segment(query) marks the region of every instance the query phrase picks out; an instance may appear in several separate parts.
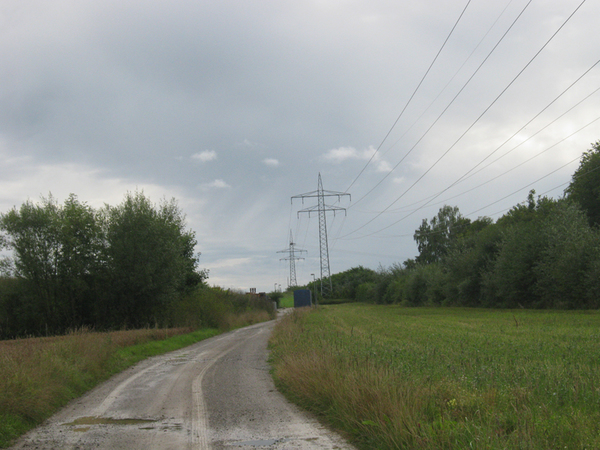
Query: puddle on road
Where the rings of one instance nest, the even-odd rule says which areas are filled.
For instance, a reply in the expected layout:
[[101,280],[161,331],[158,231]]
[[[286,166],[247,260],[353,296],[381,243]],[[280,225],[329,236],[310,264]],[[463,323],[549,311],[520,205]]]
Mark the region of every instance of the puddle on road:
[[[63,425],[67,426],[96,425],[135,425],[153,423],[157,422],[157,420],[147,419],[119,419],[100,417],[84,417],[77,419],[72,422],[63,424]],[[82,429],[78,429],[77,431],[84,430]]]
[[183,425],[180,423],[156,423],[160,420],[150,419],[138,419],[134,418],[116,419],[108,417],[95,417],[81,417],[69,423],[64,423],[63,426],[71,426],[76,427],[71,431],[83,433],[90,430],[92,425],[118,425],[122,426],[145,425],[137,428],[141,430],[153,430],[157,429],[161,431],[179,431],[183,430]]

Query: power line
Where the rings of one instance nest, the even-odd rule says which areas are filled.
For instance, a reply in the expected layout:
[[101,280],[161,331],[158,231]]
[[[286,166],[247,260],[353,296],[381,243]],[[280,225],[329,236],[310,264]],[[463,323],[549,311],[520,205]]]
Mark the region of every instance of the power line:
[[[598,60],[569,86],[564,90],[536,115],[526,123],[517,131],[476,165],[446,189],[444,191],[450,188],[464,179],[467,179],[469,174],[519,133],[523,130],[545,111],[569,90],[578,82],[597,65],[600,63],[600,60]],[[594,94],[600,90],[599,87],[592,92],[555,119],[525,140],[503,155],[482,168],[481,170],[496,162],[500,159],[513,151],[551,125],[578,106]]]
[[[421,176],[387,207],[373,218],[358,228],[342,237],[342,239],[358,231],[374,221],[398,201],[426,176],[457,144],[491,108],[499,99],[514,83],[549,44],[560,31],[587,0],[583,0],[560,26],[528,62],[482,113],[478,117],[461,135]],[[381,229],[377,232],[383,231],[399,222],[399,220]],[[530,0],[526,6],[530,4],[532,0]],[[423,138],[422,136],[417,143]],[[523,13],[524,9],[519,16]],[[432,128],[430,127],[427,132]],[[505,33],[503,37],[507,34]],[[398,166],[396,165],[394,169]],[[390,174],[388,173],[386,177]]]
[[557,172],[567,166],[580,159],[580,156],[563,165],[551,172],[541,177],[525,186],[520,188],[505,196],[499,199],[494,202],[487,205],[472,212],[468,215],[473,215],[478,212],[491,206],[521,191],[530,187],[536,183],[549,176]]
[[[477,189],[505,175],[515,169],[536,158],[547,151],[565,141],[587,127],[600,120],[600,116],[599,116],[576,131],[565,137],[551,146],[499,175],[453,197],[448,198],[436,204],[446,203],[447,201]],[[381,229],[376,232],[361,236],[360,238],[368,237],[380,232],[395,225],[409,217],[416,212],[422,209],[430,203],[431,200],[425,204],[412,210],[407,214],[386,227]],[[581,157],[579,157],[547,174],[525,187],[526,188],[565,167]],[[493,203],[486,205],[479,210],[484,209],[514,194],[513,193]],[[443,193],[443,191],[436,195],[436,197]],[[522,188],[514,193],[516,192],[525,188]],[[345,237],[340,238],[344,239]]]
[[430,71],[439,56],[447,43],[472,0],[468,0],[466,4],[451,30],[431,63],[415,89],[400,113],[383,139],[371,157],[367,162],[363,168],[344,192],[348,192],[350,189],[362,174],[373,159],[388,137],[402,116],[414,97]]
[[[522,15],[533,0],[529,0],[505,32],[483,60],[440,114],[402,158],[376,185],[354,203],[355,206],[377,188],[412,152],[416,147],[420,143],[443,116],[476,75],[489,58]],[[459,139],[460,140],[477,122],[498,99],[510,85],[505,89],[465,132]],[[433,166],[414,183],[416,184],[430,171]],[[412,185],[396,201],[400,199],[405,194],[415,185]],[[443,158],[453,147],[456,143],[439,158]],[[516,80],[516,77],[511,83]],[[376,216],[373,220],[377,218]]]
[[[565,112],[513,148],[468,177],[466,175],[470,173],[474,168],[478,166],[481,162],[449,186],[435,194],[423,200],[425,203],[413,211],[414,212],[425,207],[442,194],[461,182],[473,176],[488,167],[524,144],[550,126],[591,96],[600,90],[600,88],[598,88]],[[444,203],[481,187],[509,173],[517,168],[534,159],[563,142],[599,120],[599,116],[580,128],[547,148],[526,160],[514,166],[502,173],[474,187],[432,205]],[[511,138],[515,136],[514,134]]]
[[[547,174],[530,184],[517,190],[501,199],[487,205],[473,212],[464,215],[464,217],[472,216],[476,213],[513,195],[529,187],[539,181],[567,166],[571,164],[577,160],[577,159],[581,159],[581,156],[572,160],[555,170]],[[553,187],[539,194],[542,196],[559,188],[566,185],[571,183],[567,181]],[[374,236],[388,239],[392,237],[410,237],[414,234],[402,234],[400,235],[396,235]],[[597,167],[581,174],[580,176],[586,176],[599,170],[600,170],[600,167]],[[508,210],[513,207],[509,207],[493,213],[489,216],[494,216]],[[521,202],[518,204],[522,204],[525,202]],[[430,234],[437,233],[438,232],[433,232]]]
[[413,128],[433,105],[461,71],[477,50],[504,14],[510,5],[515,0],[510,0],[477,44],[463,62],[446,84],[439,92],[436,96],[423,111],[421,114],[406,130],[384,153],[386,153],[398,144],[403,137]]
[[[531,119],[476,165],[449,186],[435,194],[413,203],[407,207],[425,202],[421,207],[413,211],[415,211],[426,206],[442,194],[456,185],[480,172],[509,154],[527,142],[570,112],[600,90],[600,88],[597,88],[560,115],[523,141],[497,158],[470,175],[469,174],[524,129],[529,125],[553,104],[565,94],[596,66],[600,63],[600,60],[598,60]],[[434,204],[444,203],[480,187],[504,175],[522,164],[522,163],[504,173],[479,185],[474,188],[464,191],[445,200]],[[590,125],[598,119],[594,120],[575,132],[535,156],[536,157]]]
[[[475,187],[449,198],[440,203],[450,200],[479,188],[484,185],[489,183],[509,173],[519,167],[536,158],[551,149],[570,138],[581,131],[599,120],[600,120],[600,116],[593,120],[559,141],[542,151],[502,173],[493,178],[489,179]],[[436,198],[448,189],[456,184],[455,182],[454,184],[437,194]],[[430,204],[428,202],[416,210],[420,209]]]

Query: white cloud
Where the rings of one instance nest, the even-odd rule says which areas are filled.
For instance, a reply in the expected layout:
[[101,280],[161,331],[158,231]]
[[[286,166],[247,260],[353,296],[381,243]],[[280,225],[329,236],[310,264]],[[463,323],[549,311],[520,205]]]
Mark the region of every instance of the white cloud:
[[376,161],[376,170],[379,172],[386,172],[384,173],[390,172],[394,169],[393,168],[389,162],[382,160],[377,161],[377,154],[374,159]]
[[279,166],[280,162],[276,159],[272,158],[267,158],[263,160],[263,162],[264,164],[271,167],[275,167]]
[[169,198],[173,197],[188,204],[184,191],[176,187],[163,186],[153,183],[134,181],[123,178],[113,177],[100,169],[81,164],[68,163],[62,164],[37,164],[23,165],[19,163],[20,158],[9,159],[8,169],[13,169],[14,176],[5,173],[0,181],[0,211],[5,211],[24,202],[28,199],[38,201],[42,196],[46,197],[51,194],[61,204],[71,193],[76,194],[80,201],[85,202],[95,208],[101,208],[106,204],[115,205],[119,204],[127,192],[142,191],[153,201],[159,201],[160,197]]
[[355,148],[351,147],[341,147],[336,149],[332,149],[328,151],[323,155],[322,154],[322,159],[336,163],[340,163],[346,160],[351,159],[353,160],[362,159],[361,154]]
[[204,151],[194,154],[191,157],[192,159],[201,161],[202,162],[206,162],[210,161],[215,160],[217,159],[217,155],[215,151],[213,150],[204,150]]
[[221,179],[215,179],[214,181],[200,185],[201,188],[205,190],[210,189],[226,189],[231,188],[231,186]]
[[392,166],[386,161],[382,159],[373,146],[369,146],[369,148],[362,150],[358,150],[352,147],[342,147],[335,149],[331,149],[321,156],[321,159],[338,164],[348,160],[367,161],[371,161],[375,166],[376,171],[381,172],[388,172],[392,171]]

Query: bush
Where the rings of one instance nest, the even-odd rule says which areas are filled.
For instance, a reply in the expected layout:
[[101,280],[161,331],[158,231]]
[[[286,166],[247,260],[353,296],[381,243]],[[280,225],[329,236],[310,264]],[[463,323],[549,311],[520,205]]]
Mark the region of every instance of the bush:
[[[587,292],[594,287],[588,285],[591,280],[587,275],[596,262],[600,260],[600,234],[597,229],[590,228],[586,215],[576,204],[561,202],[557,207],[556,213],[546,220],[541,231],[545,238],[545,246],[534,268],[536,279],[535,289],[545,307],[550,307],[562,309],[576,309],[589,308]],[[596,300],[591,304],[597,304]]]
[[[211,328],[227,329],[260,321],[275,317],[275,309],[271,300],[265,296],[245,294],[229,290],[225,290],[218,287],[201,287],[185,296],[182,300],[174,303],[168,315],[171,326],[186,326],[196,328],[206,327]],[[245,318],[241,321],[237,318],[241,316]]]
[[356,301],[360,302],[371,303],[375,303],[376,293],[376,283],[372,282],[367,282],[359,285],[356,291]]
[[403,295],[405,287],[405,281],[404,277],[399,277],[392,280],[388,285],[383,299],[383,303],[388,304],[397,304],[403,302]]

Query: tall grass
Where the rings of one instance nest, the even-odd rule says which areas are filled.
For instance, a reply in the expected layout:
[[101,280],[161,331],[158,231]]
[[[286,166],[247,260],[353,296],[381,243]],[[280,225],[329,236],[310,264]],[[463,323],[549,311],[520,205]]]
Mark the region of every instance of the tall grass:
[[205,287],[195,290],[169,307],[160,321],[178,328],[149,328],[140,330],[118,331],[101,333],[83,329],[64,336],[0,341],[0,447],[8,445],[11,440],[42,421],[70,400],[77,397],[101,381],[144,358],[180,348],[227,330],[269,320],[276,315],[272,302],[267,299],[222,289]]
[[469,449],[568,449],[600,448],[600,314],[592,312],[493,311],[462,309],[433,309],[351,304],[321,308],[315,312],[296,312],[277,325],[271,342],[274,373],[277,383],[290,397],[350,434],[360,447],[367,449]]
[[32,338],[0,342],[0,447],[7,446],[11,440],[42,421],[70,400],[79,396],[102,380],[146,357],[178,348],[217,334],[218,330],[210,329],[190,333],[190,328],[171,329],[148,329],[99,333],[86,330],[79,330],[64,336],[43,338]]

